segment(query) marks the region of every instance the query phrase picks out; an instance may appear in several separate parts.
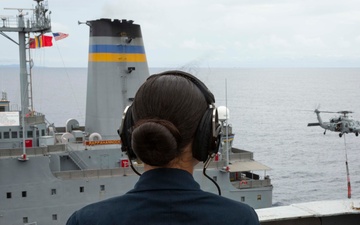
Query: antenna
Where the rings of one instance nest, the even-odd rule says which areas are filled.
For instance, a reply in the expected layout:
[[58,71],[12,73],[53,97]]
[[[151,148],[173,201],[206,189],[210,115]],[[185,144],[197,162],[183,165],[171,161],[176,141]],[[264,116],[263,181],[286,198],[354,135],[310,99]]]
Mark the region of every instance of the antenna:
[[[228,118],[228,110],[227,110],[226,111],[226,137],[227,141],[226,142],[226,150],[227,148],[226,154],[227,166],[228,166],[230,162],[229,147],[229,131],[228,120],[227,122]],[[227,106],[228,108],[227,101],[227,79],[225,79],[225,99],[226,103],[225,101],[226,109],[227,109]]]
[[4,8],[4,10],[17,10],[19,14],[19,16],[25,16],[29,14],[28,12],[24,13],[23,11],[25,10],[29,10],[34,11],[34,9],[24,8]]
[[92,25],[88,22],[84,22],[78,21],[78,25],[80,25],[84,24],[90,26]]
[[35,10],[31,8],[4,8],[4,10],[19,10],[17,11],[22,12],[24,10],[33,10],[31,11]]
[[1,15],[0,16],[3,23],[3,26],[1,27],[5,27],[6,25],[6,21],[9,16]]

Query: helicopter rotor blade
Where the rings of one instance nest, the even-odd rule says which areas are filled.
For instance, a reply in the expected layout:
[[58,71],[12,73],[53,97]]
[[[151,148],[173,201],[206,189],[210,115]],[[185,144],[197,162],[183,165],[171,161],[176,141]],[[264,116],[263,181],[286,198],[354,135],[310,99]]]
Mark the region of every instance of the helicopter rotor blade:
[[295,111],[299,111],[310,112],[314,112],[314,110],[308,110],[302,109],[298,109]]
[[338,113],[340,112],[327,111],[320,111],[320,110],[317,112],[324,113]]
[[345,114],[343,115],[353,113],[352,111],[348,111],[344,110],[346,111],[342,111],[336,112],[340,114]]

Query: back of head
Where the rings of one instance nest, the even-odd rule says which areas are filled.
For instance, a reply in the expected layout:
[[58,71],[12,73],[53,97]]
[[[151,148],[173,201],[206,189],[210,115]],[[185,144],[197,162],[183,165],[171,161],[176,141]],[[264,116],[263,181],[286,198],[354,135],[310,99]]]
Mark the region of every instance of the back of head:
[[164,75],[152,75],[140,88],[135,97],[132,107],[132,116],[134,120],[134,128],[132,132],[132,147],[137,156],[145,163],[154,166],[165,166],[172,160],[181,154],[184,147],[192,142],[199,123],[204,113],[208,109],[208,104],[203,94],[197,86],[190,80],[182,76],[178,76]]

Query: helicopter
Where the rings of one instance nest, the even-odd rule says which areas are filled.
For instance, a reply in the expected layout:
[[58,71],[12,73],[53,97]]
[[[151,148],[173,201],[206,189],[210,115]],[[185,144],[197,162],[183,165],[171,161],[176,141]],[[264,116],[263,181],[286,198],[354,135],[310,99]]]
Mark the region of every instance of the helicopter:
[[[348,114],[353,113],[352,111],[340,111],[336,112],[326,111],[320,111],[316,108],[314,112],[317,114],[318,123],[308,123],[307,127],[308,126],[319,126],[325,129],[324,134],[325,135],[327,130],[329,130],[335,132],[339,132],[339,137],[342,137],[343,134],[353,133],[357,136],[359,135],[360,131],[360,121],[353,120],[348,117]],[[343,114],[333,118],[328,122],[323,122],[320,116],[320,113],[332,113]]]

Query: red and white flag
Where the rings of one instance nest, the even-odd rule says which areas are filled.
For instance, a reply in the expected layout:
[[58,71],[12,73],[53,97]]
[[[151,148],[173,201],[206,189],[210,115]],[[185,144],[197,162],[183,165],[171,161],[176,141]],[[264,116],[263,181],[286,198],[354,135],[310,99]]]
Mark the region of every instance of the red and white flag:
[[33,37],[35,38],[30,38],[29,43],[29,47],[32,49],[36,48],[49,47],[53,45],[52,42],[52,36],[40,35],[38,36]]

